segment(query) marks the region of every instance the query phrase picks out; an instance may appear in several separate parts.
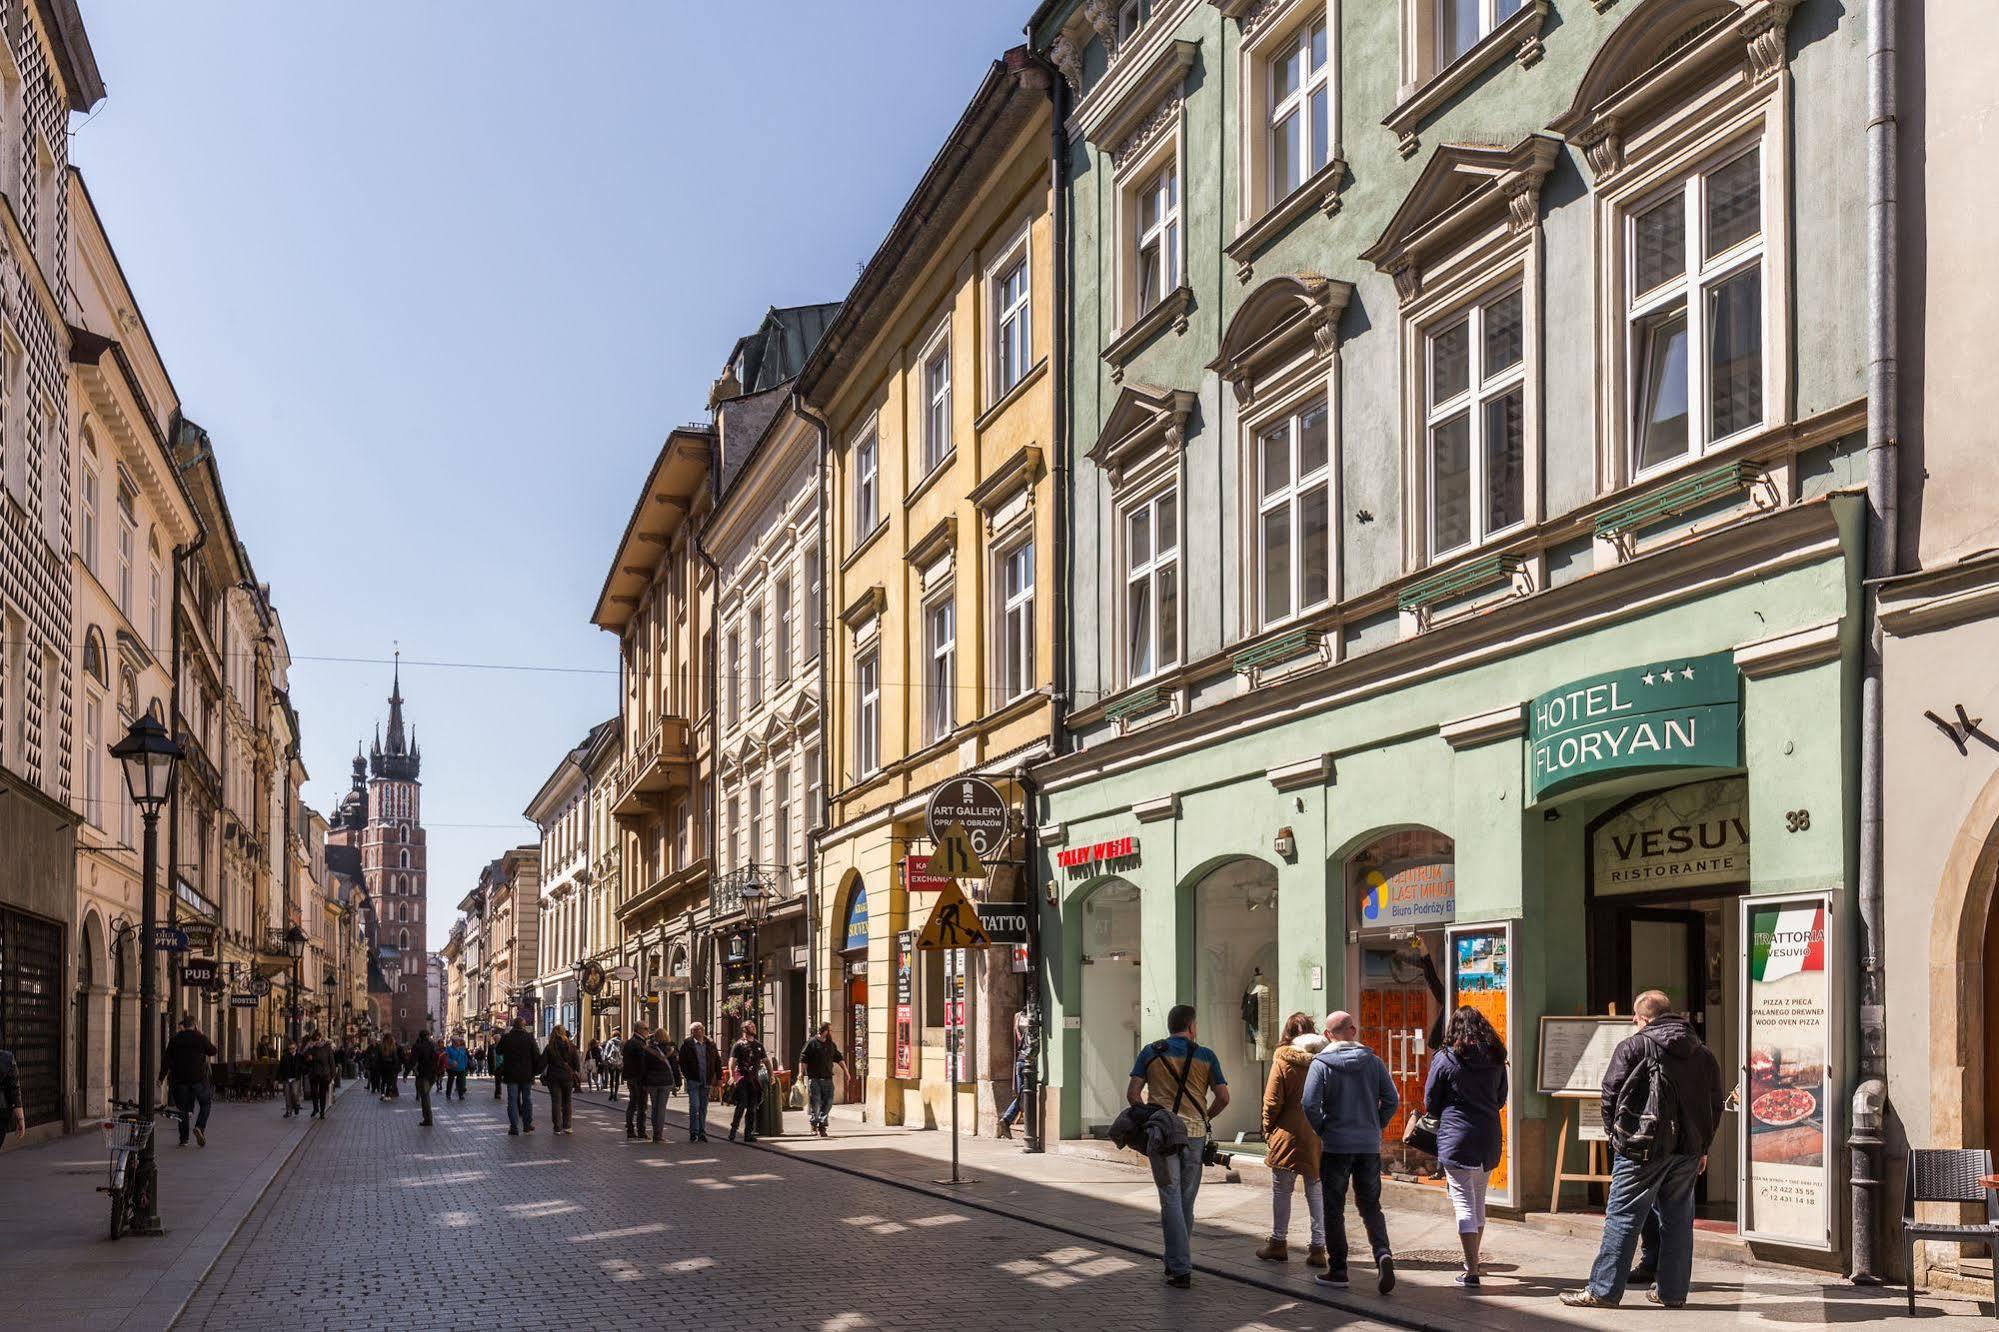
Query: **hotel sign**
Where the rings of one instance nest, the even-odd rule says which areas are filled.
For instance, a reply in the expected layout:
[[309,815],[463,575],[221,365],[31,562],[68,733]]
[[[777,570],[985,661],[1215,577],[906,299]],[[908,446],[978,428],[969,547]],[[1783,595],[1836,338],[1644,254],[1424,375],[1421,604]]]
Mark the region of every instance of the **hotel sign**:
[[1731,652],[1665,661],[1582,679],[1536,697],[1529,706],[1530,801],[1623,772],[1678,768],[1731,768],[1740,766],[1740,685]]

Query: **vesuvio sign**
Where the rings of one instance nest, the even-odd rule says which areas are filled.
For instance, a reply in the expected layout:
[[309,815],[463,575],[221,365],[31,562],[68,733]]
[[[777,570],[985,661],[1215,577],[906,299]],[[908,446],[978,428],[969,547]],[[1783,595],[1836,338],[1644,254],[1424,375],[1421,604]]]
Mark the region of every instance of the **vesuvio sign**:
[[1635,667],[1583,679],[1539,695],[1529,704],[1530,796],[1533,800],[1624,771],[1672,768],[1727,768],[1740,766],[1740,688],[1732,654],[1726,652]]
[[1136,837],[1129,836],[1061,850],[1057,854],[1058,865],[1065,869],[1076,869],[1104,863],[1137,859],[1139,852],[1139,843]]

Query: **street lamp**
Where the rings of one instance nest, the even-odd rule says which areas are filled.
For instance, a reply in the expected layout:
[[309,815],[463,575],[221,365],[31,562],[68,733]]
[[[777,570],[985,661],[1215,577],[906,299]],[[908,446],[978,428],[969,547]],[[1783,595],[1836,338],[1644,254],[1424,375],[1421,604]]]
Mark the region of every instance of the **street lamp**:
[[289,1035],[291,1042],[299,1039],[299,1003],[302,960],[309,937],[298,925],[294,924],[287,927],[283,937],[286,948],[292,959],[292,978],[289,1010]]
[[144,1127],[144,1145],[136,1162],[131,1229],[134,1234],[157,1235],[164,1233],[158,1216],[156,1161],[151,1130],[155,1113],[154,1095],[159,1043],[154,1012],[156,990],[154,934],[157,926],[157,825],[160,812],[170,797],[181,748],[158,720],[146,713],[109,752],[121,763],[130,797],[143,819],[141,933],[140,1028],[138,1115]]
[[[764,1033],[761,1009],[761,969],[759,947],[759,931],[769,912],[770,896],[756,867],[752,864],[740,893],[741,906],[750,927],[751,1019],[760,1040]],[[761,1134],[766,1131],[763,1120],[767,1106],[759,1102],[757,1131]],[[767,1095],[766,1102],[773,1098]]]

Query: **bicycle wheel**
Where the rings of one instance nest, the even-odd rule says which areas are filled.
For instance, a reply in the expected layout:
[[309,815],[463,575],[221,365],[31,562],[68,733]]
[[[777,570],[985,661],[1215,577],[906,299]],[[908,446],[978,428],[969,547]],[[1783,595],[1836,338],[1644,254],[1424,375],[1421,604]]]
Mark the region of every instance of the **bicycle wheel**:
[[115,1242],[121,1238],[128,1225],[128,1190],[123,1187],[111,1191],[110,1239]]

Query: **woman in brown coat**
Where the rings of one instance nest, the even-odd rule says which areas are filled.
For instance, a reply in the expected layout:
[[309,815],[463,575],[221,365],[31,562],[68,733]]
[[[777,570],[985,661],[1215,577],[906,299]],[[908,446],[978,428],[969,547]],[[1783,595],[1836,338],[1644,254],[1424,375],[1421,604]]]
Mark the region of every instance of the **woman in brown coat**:
[[1304,1114],[1302,1096],[1308,1070],[1315,1055],[1326,1046],[1325,1039],[1314,1030],[1313,1018],[1301,1012],[1292,1014],[1283,1027],[1281,1042],[1274,1054],[1262,1106],[1262,1127],[1267,1145],[1266,1161],[1271,1173],[1273,1221],[1270,1237],[1256,1252],[1259,1258],[1270,1261],[1288,1261],[1288,1236],[1294,1183],[1302,1179],[1310,1216],[1310,1246],[1305,1264],[1321,1269],[1327,1266],[1323,1196],[1320,1180],[1320,1141]]

